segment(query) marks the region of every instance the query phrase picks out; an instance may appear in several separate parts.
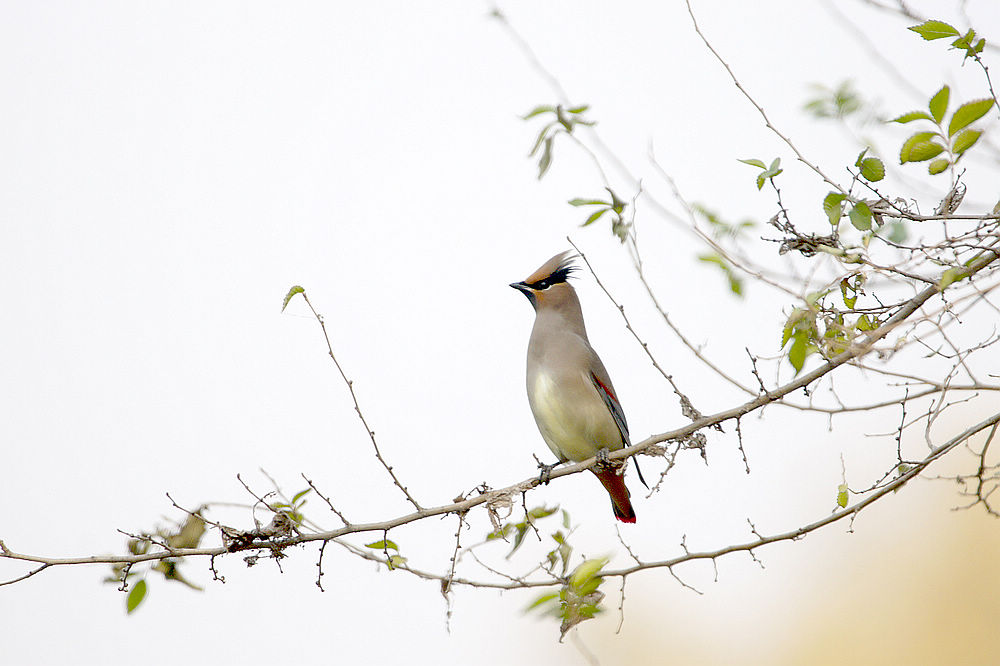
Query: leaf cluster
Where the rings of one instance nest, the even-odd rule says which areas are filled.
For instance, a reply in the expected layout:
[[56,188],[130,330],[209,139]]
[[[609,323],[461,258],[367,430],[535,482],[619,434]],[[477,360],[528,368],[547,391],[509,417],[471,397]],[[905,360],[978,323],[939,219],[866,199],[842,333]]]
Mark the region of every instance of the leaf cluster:
[[928,172],[933,175],[941,173],[958,162],[965,152],[977,142],[982,134],[981,130],[967,129],[969,125],[983,117],[994,106],[994,100],[990,98],[971,101],[961,105],[952,113],[946,128],[944,122],[950,99],[950,89],[946,84],[929,99],[927,111],[915,110],[896,117],[891,121],[901,124],[922,121],[933,124],[934,129],[916,132],[905,140],[900,150],[900,163],[931,161],[928,165]]
[[986,44],[986,40],[982,38],[977,39],[977,33],[971,28],[963,34],[955,27],[945,22],[938,20],[927,20],[920,24],[907,28],[920,35],[924,40],[931,41],[955,37],[951,44],[950,48],[964,52],[963,61],[969,57],[978,60]]
[[528,157],[533,157],[538,153],[538,179],[542,178],[551,166],[553,158],[553,147],[555,138],[561,133],[572,134],[578,125],[591,126],[595,123],[586,119],[583,114],[589,109],[589,105],[582,105],[566,108],[561,105],[539,105],[530,111],[522,117],[525,121],[540,116],[552,116],[551,120],[540,129]]
[[819,353],[827,359],[846,351],[859,335],[877,328],[881,323],[878,317],[872,313],[856,311],[858,296],[864,293],[865,274],[858,273],[840,280],[840,291],[845,310],[841,310],[822,304],[831,291],[815,292],[806,297],[804,307],[795,307],[786,320],[782,333],[781,349],[787,348],[787,359],[797,374],[801,371],[808,356]]
[[756,175],[756,183],[758,190],[761,190],[766,182],[781,174],[783,171],[780,167],[781,162],[780,157],[773,159],[770,165],[766,165],[762,160],[754,158],[743,159],[737,160],[743,163],[757,167],[762,170]]
[[[132,614],[145,600],[149,589],[147,581],[149,572],[156,572],[162,575],[165,580],[178,582],[192,589],[203,590],[200,586],[188,580],[180,571],[180,559],[167,558],[157,561],[145,571],[123,564],[112,564],[112,574],[103,580],[107,583],[124,584],[132,579],[136,579],[125,598],[126,614]],[[133,555],[141,555],[149,552],[151,546],[157,545],[171,549],[198,548],[206,529],[200,509],[188,516],[184,522],[173,529],[158,529],[153,532],[144,532],[128,540],[127,544],[128,552]]]
[[[517,522],[507,522],[486,536],[486,541],[499,540],[507,541],[513,533],[513,541],[511,549],[506,556],[507,560],[520,548],[528,531],[535,527],[535,523],[559,511],[559,505],[553,507],[541,506],[533,508],[526,513],[523,519]],[[564,520],[568,525],[568,514],[563,510]]]
[[581,225],[581,227],[589,226],[608,213],[612,213],[612,232],[623,244],[627,238],[630,225],[624,218],[624,213],[627,203],[619,198],[610,187],[605,187],[610,196],[608,200],[598,199],[576,198],[569,200],[569,204],[575,207],[586,206],[598,206]]
[[302,525],[304,518],[302,510],[307,502],[305,496],[311,492],[312,488],[306,488],[295,494],[289,502],[281,502],[269,504],[272,510],[284,512],[297,526]]
[[604,580],[600,573],[609,560],[606,556],[586,560],[576,567],[558,591],[540,595],[529,605],[526,611],[537,609],[560,620],[560,630],[562,638],[572,628],[584,621],[591,619],[604,610],[600,605],[605,595],[599,589]]
[[[407,558],[399,554],[399,546],[393,541],[388,539],[384,539],[364,545],[365,547],[384,552],[386,558],[384,561],[390,571],[394,570],[408,562]],[[391,555],[388,551],[394,551]]]

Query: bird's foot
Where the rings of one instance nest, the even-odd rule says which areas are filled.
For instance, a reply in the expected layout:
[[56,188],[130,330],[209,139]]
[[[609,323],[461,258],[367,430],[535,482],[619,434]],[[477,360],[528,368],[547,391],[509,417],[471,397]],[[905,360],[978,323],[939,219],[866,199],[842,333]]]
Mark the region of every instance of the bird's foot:
[[612,464],[609,458],[609,448],[603,447],[596,452],[596,468],[598,471],[610,469],[612,468]]
[[538,467],[541,471],[539,475],[539,482],[546,485],[549,483],[553,469],[557,467],[560,463],[559,462],[552,464],[545,464],[538,460]]

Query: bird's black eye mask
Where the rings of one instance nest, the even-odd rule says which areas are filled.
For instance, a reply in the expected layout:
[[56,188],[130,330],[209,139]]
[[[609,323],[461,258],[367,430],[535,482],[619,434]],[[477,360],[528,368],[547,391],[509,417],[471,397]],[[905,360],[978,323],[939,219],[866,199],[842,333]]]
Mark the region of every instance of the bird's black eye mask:
[[540,291],[544,290],[555,284],[567,282],[577,267],[570,265],[565,265],[560,267],[549,276],[541,280],[531,283],[526,284],[529,288]]

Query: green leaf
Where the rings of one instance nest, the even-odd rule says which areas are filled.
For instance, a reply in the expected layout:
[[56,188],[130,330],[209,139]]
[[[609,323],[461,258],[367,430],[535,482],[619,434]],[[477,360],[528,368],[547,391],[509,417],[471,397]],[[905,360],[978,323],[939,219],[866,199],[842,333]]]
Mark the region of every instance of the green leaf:
[[283,312],[292,298],[299,293],[304,293],[304,288],[300,286],[296,285],[290,288],[283,300],[282,311]]
[[551,165],[552,157],[553,136],[547,136],[544,141],[544,149],[538,164],[539,171],[537,176],[540,181]]
[[968,48],[972,44],[972,40],[974,40],[976,34],[974,30],[970,28],[966,33],[957,39],[952,42],[953,46],[964,48]]
[[910,161],[910,154],[914,146],[920,143],[926,143],[938,135],[934,132],[924,131],[915,133],[906,139],[903,144],[900,151],[900,163],[903,164]]
[[399,555],[392,555],[387,562],[388,567],[391,571],[401,566],[407,562],[407,558]]
[[597,590],[603,581],[603,578],[599,576],[595,576],[587,579],[574,589],[575,593],[582,598],[586,597]]
[[579,592],[587,582],[591,581],[608,562],[608,558],[603,557],[601,558],[595,558],[586,560],[576,567],[570,577],[569,582],[570,586]]
[[584,105],[575,106],[567,109],[567,112],[575,114],[579,114],[587,111],[591,107],[585,103]]
[[130,614],[137,609],[139,605],[143,602],[147,592],[147,586],[146,581],[143,579],[137,582],[132,588],[126,598],[126,608],[127,614]]
[[959,31],[948,23],[936,20],[927,20],[921,24],[908,27],[908,29],[917,33],[925,40],[929,41],[939,39],[953,37],[960,35]]
[[762,189],[767,180],[765,175],[766,171],[759,174],[756,178],[756,183],[758,190]]
[[507,554],[505,557],[509,559],[521,546],[528,529],[528,525],[527,520],[523,522],[519,523],[515,526],[515,530],[516,530],[511,550]]
[[823,200],[823,209],[832,225],[837,226],[843,213],[843,205],[846,195],[836,192],[829,192]]
[[758,182],[759,190],[762,177],[763,178],[769,179],[780,175],[783,171],[780,167],[781,158],[775,158],[767,169],[758,176]]
[[978,140],[982,133],[980,130],[967,129],[960,132],[955,138],[953,144],[953,152],[960,155],[974,145]]
[[168,545],[172,548],[197,548],[205,531],[205,523],[201,516],[197,512],[188,516],[184,523],[180,528],[177,533],[170,535],[166,538]]
[[128,548],[130,553],[134,555],[139,554],[145,554],[148,550],[150,543],[149,541],[136,539],[130,539],[128,542]]
[[569,204],[576,207],[587,205],[602,205],[609,206],[612,204],[610,202],[594,199],[575,198],[568,201]]
[[540,130],[532,147],[532,148],[527,156],[532,157],[536,154],[548,135],[548,130],[557,123],[553,122],[547,125]]
[[948,105],[950,93],[949,87],[945,85],[932,97],[929,103],[929,109],[935,122],[939,124],[944,117]]
[[858,201],[852,208],[849,214],[850,221],[854,227],[862,231],[867,231],[871,229],[872,217],[871,211],[868,205],[862,201]]
[[856,329],[863,332],[874,330],[878,327],[878,321],[872,319],[867,315],[861,315],[858,319],[855,326]]
[[917,132],[910,136],[907,140],[909,142],[917,143],[929,141],[939,136],[936,132],[932,131],[920,131],[922,132]]
[[838,487],[837,500],[837,504],[842,508],[846,508],[848,503],[848,488],[847,484],[840,484]]
[[973,44],[976,34],[974,30],[970,28],[965,34],[952,42],[951,46],[957,49],[966,51],[965,59],[979,52],[975,48]]
[[725,267],[725,262],[720,255],[714,253],[712,254],[704,254],[697,256],[697,259],[703,262],[710,263],[717,265],[721,267]]
[[738,277],[730,270],[726,273],[730,289],[735,295],[742,297],[743,293],[743,284],[742,279]]
[[922,111],[913,111],[902,115],[890,121],[902,124],[908,123],[919,119],[934,120],[928,114]]
[[953,114],[949,123],[949,136],[953,136],[957,132],[983,116],[991,109],[994,103],[994,99],[983,99],[966,103],[960,106]]
[[944,151],[944,147],[937,143],[929,141],[920,141],[912,142],[909,138],[901,150],[900,157],[901,163],[925,161],[937,156]]
[[559,597],[559,592],[554,592],[552,593],[546,593],[539,596],[527,607],[526,606],[525,611],[531,610],[547,602],[555,599]]
[[830,293],[831,289],[826,289],[808,293],[806,296],[806,302],[809,306],[814,307],[827,295]]
[[560,507],[556,505],[551,508],[544,506],[536,507],[530,510],[527,515],[531,520],[532,522],[538,519],[547,517],[555,513]]
[[563,525],[567,530],[570,529],[570,514],[564,508],[562,511],[563,521]]
[[938,158],[929,163],[928,168],[929,174],[936,175],[946,170],[951,164],[949,160],[944,158]]
[[789,316],[783,329],[781,348],[783,349],[796,331],[798,323],[808,316],[808,311],[801,308],[795,308]]
[[[850,283],[848,278],[843,278],[840,282],[840,286],[844,303],[846,307],[853,309],[857,300],[857,291]],[[848,296],[848,291],[850,291],[854,294],[852,296]]]
[[507,523],[499,529],[488,534],[486,538],[487,541],[499,539],[505,539],[509,533],[512,528],[511,524]]
[[595,222],[599,219],[606,213],[611,209],[607,208],[603,208],[596,211],[590,215],[587,219],[581,226],[584,227],[589,225]]
[[949,268],[943,272],[937,288],[942,291],[955,282],[965,279],[969,275],[965,269],[955,268]]
[[789,350],[788,355],[789,361],[795,370],[796,374],[800,372],[804,364],[808,349],[808,342],[806,336],[802,334],[796,334],[792,345]]
[[862,176],[870,182],[877,182],[883,179],[885,175],[885,170],[884,165],[880,159],[872,157],[862,159],[860,166]]
[[763,169],[767,168],[764,162],[758,159],[752,158],[747,159],[739,159],[738,161],[743,163]]
[[897,244],[902,244],[908,239],[908,233],[905,224],[897,221],[890,224],[888,235],[885,237],[891,242]]
[[396,543],[390,540],[381,540],[369,544],[365,544],[366,547],[375,549],[380,550],[385,550],[390,549],[398,551],[399,549]]
[[307,494],[313,489],[307,488],[295,494],[291,500],[293,505],[301,498]]
[[554,113],[556,109],[554,106],[548,105],[541,105],[537,106],[522,117],[522,119],[527,120],[538,115],[545,113]]
[[708,263],[716,265],[720,268],[726,277],[730,289],[736,296],[743,296],[743,285],[742,281],[733,271],[729,263],[719,254],[713,253],[711,254],[704,254],[697,256],[698,260]]

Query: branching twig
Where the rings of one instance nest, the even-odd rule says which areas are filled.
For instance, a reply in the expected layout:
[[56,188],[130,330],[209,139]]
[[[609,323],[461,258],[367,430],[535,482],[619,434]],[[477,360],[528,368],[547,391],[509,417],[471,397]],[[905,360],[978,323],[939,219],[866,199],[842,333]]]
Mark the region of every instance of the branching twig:
[[375,435],[362,411],[353,386],[353,381],[348,378],[333,351],[332,346],[325,324],[324,318],[313,307],[306,294],[302,291],[302,296],[319,324],[328,348],[328,353],[348,389],[354,404],[354,409],[366,431],[371,442],[377,459],[386,470],[393,482],[405,496],[408,501],[419,511],[422,507],[412,496],[393,471],[393,467],[386,462],[381,453]]

